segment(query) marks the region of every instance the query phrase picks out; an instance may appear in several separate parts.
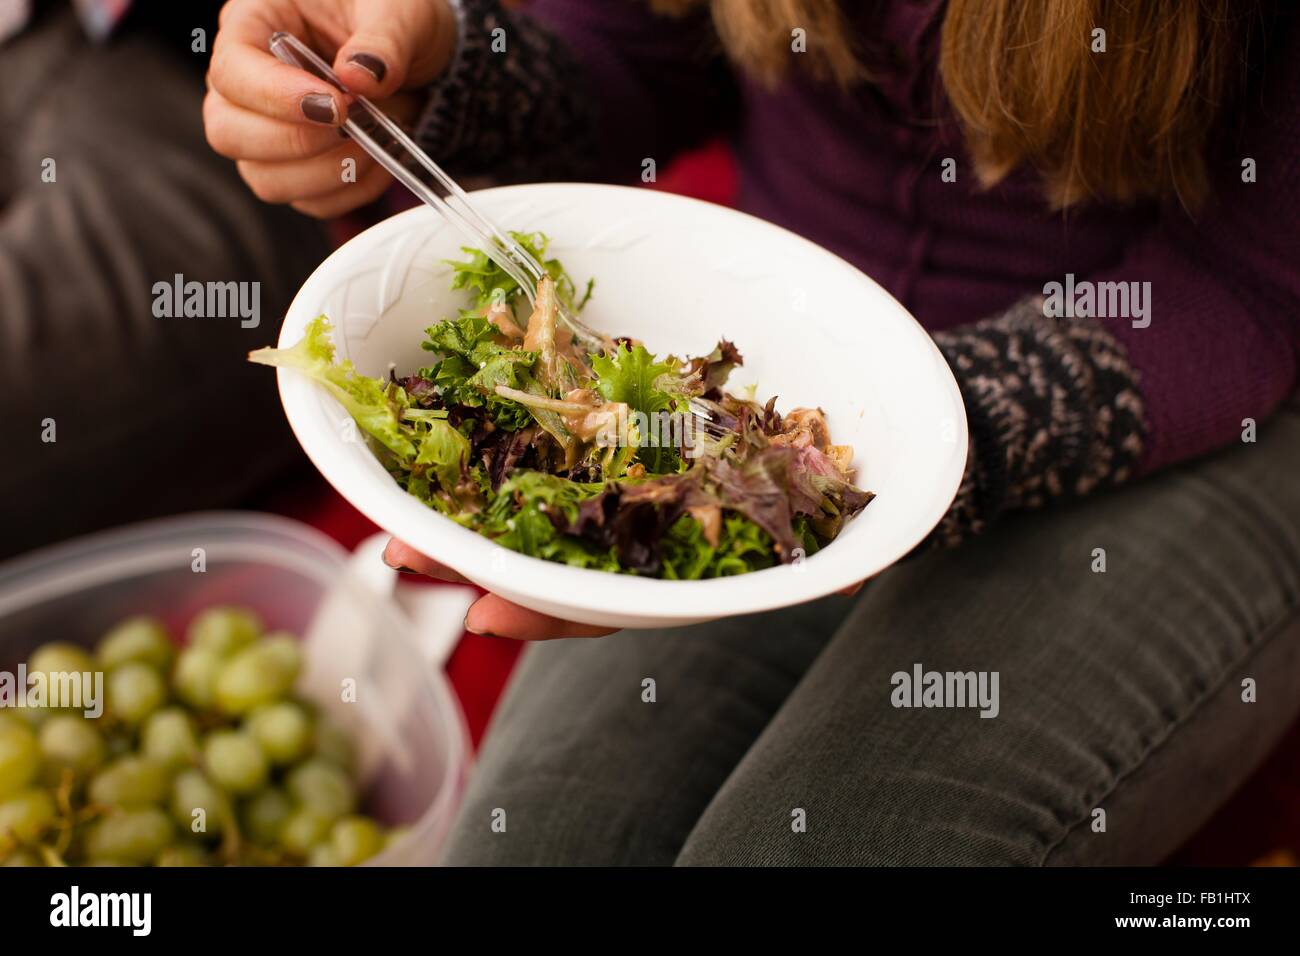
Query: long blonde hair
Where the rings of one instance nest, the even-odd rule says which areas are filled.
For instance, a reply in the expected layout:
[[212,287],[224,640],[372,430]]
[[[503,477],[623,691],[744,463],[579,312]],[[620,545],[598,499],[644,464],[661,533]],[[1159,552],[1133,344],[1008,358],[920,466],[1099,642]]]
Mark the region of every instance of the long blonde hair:
[[[991,186],[1022,165],[1038,170],[1051,205],[1061,209],[1092,198],[1128,202],[1147,198],[1176,199],[1193,209],[1207,194],[1206,148],[1213,124],[1245,71],[1245,26],[1256,5],[1248,0],[949,0],[942,27],[939,72],[947,98],[961,125],[981,180]],[[846,87],[870,79],[858,45],[837,0],[649,0],[660,11],[679,15],[707,4],[722,42],[733,63],[767,82],[784,78],[794,60],[803,63],[817,76]],[[805,30],[808,56],[791,57],[791,34],[795,26]],[[1105,52],[1094,52],[1097,28],[1104,29]]]

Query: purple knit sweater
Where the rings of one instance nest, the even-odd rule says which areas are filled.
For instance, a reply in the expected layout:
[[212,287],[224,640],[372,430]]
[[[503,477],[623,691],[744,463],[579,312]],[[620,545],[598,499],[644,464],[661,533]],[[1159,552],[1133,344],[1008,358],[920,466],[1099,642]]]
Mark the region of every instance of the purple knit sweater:
[[[860,17],[874,81],[847,94],[798,72],[772,91],[728,69],[706,15],[675,19],[652,15],[647,0],[536,0],[524,15],[500,12],[491,0],[463,0],[461,60],[422,121],[421,136],[450,164],[522,179],[585,175],[633,182],[649,156],[661,167],[678,151],[713,134],[729,134],[739,161],[739,207],[798,232],[852,261],[896,296],[938,338],[964,389],[984,473],[967,477],[984,488],[984,515],[1115,482],[1240,441],[1243,418],[1263,419],[1296,388],[1300,332],[1300,30],[1291,14],[1272,22],[1262,80],[1254,85],[1210,158],[1215,197],[1193,222],[1180,208],[1090,206],[1053,214],[1032,171],[1020,171],[989,192],[980,190],[959,132],[946,108],[935,70],[944,0],[888,0]],[[1052,321],[1035,298],[1070,275],[1074,282],[1149,282],[1148,317]],[[509,168],[514,139],[502,107],[526,114],[528,168]],[[498,25],[515,47],[513,54],[489,55],[479,40]],[[561,156],[560,139],[583,142],[587,169]],[[547,165],[544,127],[557,138],[556,163]],[[1027,383],[1044,367],[1050,380],[1033,394]],[[1243,182],[1245,159],[1254,160],[1256,182]]]

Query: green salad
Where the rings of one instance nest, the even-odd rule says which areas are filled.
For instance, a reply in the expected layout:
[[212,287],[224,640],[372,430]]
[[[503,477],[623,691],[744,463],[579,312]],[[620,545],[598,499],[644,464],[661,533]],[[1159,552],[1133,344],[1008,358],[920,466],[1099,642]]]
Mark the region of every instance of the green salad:
[[465,248],[468,259],[453,262],[452,287],[471,294],[471,307],[426,329],[427,366],[378,380],[358,373],[349,361],[336,361],[329,320],[320,315],[293,348],[255,350],[252,361],[296,370],[313,378],[340,401],[400,487],[446,516],[520,554],[587,568],[675,579],[697,579],[745,573],[810,555],[829,543],[874,496],[853,484],[852,448],[832,443],[823,413],[814,407],[778,414],[774,398],[760,404],[750,390],[728,393],[725,382],[743,357],[732,343],[723,340],[707,355],[688,358],[652,355],[640,342],[618,338],[600,354],[586,354],[558,320],[559,304],[578,312],[592,295],[592,281],[581,292],[557,260],[548,257],[545,235],[513,233],[548,271],[531,306],[522,289],[481,251]]

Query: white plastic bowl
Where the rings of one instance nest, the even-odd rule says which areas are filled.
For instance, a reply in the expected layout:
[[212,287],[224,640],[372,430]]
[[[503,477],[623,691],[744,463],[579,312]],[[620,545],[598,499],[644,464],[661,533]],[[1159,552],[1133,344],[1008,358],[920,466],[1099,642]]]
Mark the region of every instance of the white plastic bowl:
[[[288,630],[303,639],[306,665],[297,689],[329,713],[356,741],[365,810],[389,825],[408,825],[409,834],[369,862],[378,865],[432,865],[460,801],[471,749],[459,705],[442,671],[425,659],[442,648],[421,649],[409,620],[375,585],[372,572],[380,563],[370,547],[358,566],[339,545],[309,527],[280,517],[238,512],[212,512],[146,522],[37,551],[0,566],[0,666],[11,670],[41,644],[55,640],[90,645],[122,619],[139,614],[156,615],[179,635],[198,610],[218,604],[238,604],[256,611],[269,628]],[[355,680],[355,700],[342,701],[341,680]]]
[[[345,498],[383,528],[498,595],[548,614],[589,623],[620,627],[666,626],[766,610],[819,598],[878,572],[910,551],[936,524],[956,494],[967,454],[967,426],[960,394],[947,364],[927,333],[895,299],[846,261],[785,229],[724,207],[650,190],[591,184],[541,184],[485,189],[472,195],[477,205],[505,228],[548,233],[553,253],[579,284],[595,276],[596,292],[583,317],[596,328],[641,339],[655,353],[704,354],[723,336],[737,343],[746,363],[730,378],[730,388],[757,382],[759,398],[778,395],[778,410],[820,405],[837,442],[855,447],[858,484],[878,495],[829,547],[799,563],[723,579],[668,581],[579,569],[515,554],[445,518],[402,491],[363,444],[340,406],[309,380],[289,370],[278,370],[282,400],[294,433],[321,473]],[[295,345],[312,319],[324,312],[333,322],[339,351],[367,375],[386,376],[391,367],[405,373],[430,363],[423,330],[467,304],[464,294],[449,291],[450,269],[442,260],[460,257],[461,237],[429,208],[418,208],[392,217],[356,237],[331,255],[305,283],[289,309],[278,340],[281,348]]]

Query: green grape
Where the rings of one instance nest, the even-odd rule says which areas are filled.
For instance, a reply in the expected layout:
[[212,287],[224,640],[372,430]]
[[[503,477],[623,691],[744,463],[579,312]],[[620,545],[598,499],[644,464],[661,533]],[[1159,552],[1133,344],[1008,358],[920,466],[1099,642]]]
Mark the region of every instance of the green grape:
[[200,754],[194,721],[187,711],[179,707],[168,707],[151,715],[144,724],[141,733],[141,749],[145,755],[171,769],[194,763]]
[[245,803],[242,809],[242,816],[245,832],[254,843],[270,846],[279,842],[286,822],[293,810],[293,804],[284,791],[276,787],[269,787],[251,796]]
[[[40,646],[27,662],[29,681],[37,674],[43,675],[46,691],[45,706],[49,708],[85,707],[95,692],[94,674],[99,669],[92,657],[80,646],[64,642],[54,642]],[[31,723],[41,723],[47,715],[41,708],[29,709]]]
[[232,812],[228,797],[198,769],[182,770],[173,781],[171,807],[173,819],[183,828],[200,838],[217,836],[223,832]]
[[106,746],[103,737],[89,719],[78,716],[60,714],[51,717],[41,728],[39,736],[40,750],[48,768],[57,775],[67,768],[79,777],[99,768],[105,760]]
[[284,631],[276,631],[266,636],[261,643],[267,652],[279,660],[284,668],[294,674],[295,679],[301,671],[303,663],[303,656],[301,642],[293,635]]
[[30,728],[15,720],[0,725],[0,801],[24,789],[35,779],[40,768],[40,751],[36,736]]
[[198,710],[211,710],[215,704],[216,683],[223,666],[223,656],[216,651],[200,647],[190,647],[182,651],[177,659],[171,679],[178,699]]
[[202,846],[192,843],[180,843],[164,848],[153,861],[153,865],[159,867],[200,867],[206,865],[206,854]]
[[208,608],[195,617],[188,629],[188,644],[210,650],[221,656],[226,656],[252,643],[262,634],[262,624],[258,617],[247,609],[230,606]]
[[312,758],[291,770],[286,778],[287,790],[297,803],[333,821],[353,811],[356,805],[356,793],[351,781],[345,772],[333,764],[318,758]]
[[23,842],[33,842],[42,831],[53,824],[56,818],[56,808],[52,796],[44,789],[30,788],[13,795],[0,804],[0,847],[8,840]]
[[249,735],[233,730],[219,730],[211,733],[205,740],[203,753],[205,766],[211,779],[228,792],[237,795],[249,794],[265,785],[269,769],[267,759],[257,744]]
[[339,820],[334,825],[331,832],[331,845],[340,866],[355,866],[374,856],[383,850],[385,842],[382,830],[372,819],[361,816],[350,816]]
[[[238,810],[239,831],[248,843],[314,866],[355,866],[382,852],[403,834],[356,813],[355,754],[349,734],[306,701],[289,698],[305,662],[301,641],[285,631],[264,633],[262,622],[244,607],[212,607],[195,616],[188,630],[189,647],[176,649],[159,620],[141,615],[121,621],[104,635],[92,653],[66,641],[43,645],[30,656],[28,673],[46,675],[47,707],[0,712],[0,865],[42,866],[60,861],[33,844],[60,822],[52,788],[70,775],[85,780],[71,791],[73,818],[70,833],[60,837],[58,856],[73,866],[203,866],[217,863],[214,840],[231,833]],[[102,673],[106,720],[99,724],[79,714],[96,688],[79,680]]]
[[93,802],[109,806],[138,807],[161,803],[167,796],[169,780],[168,772],[164,766],[149,758],[128,754],[114,760],[96,774],[91,780],[88,793]]
[[315,736],[315,755],[345,770],[353,768],[354,758],[352,739],[346,730],[326,718],[318,718]]
[[109,673],[107,680],[107,707],[112,714],[130,726],[138,725],[167,701],[166,683],[160,673],[148,665],[136,662],[128,662]]
[[174,648],[162,624],[155,618],[141,616],[126,620],[113,628],[98,644],[97,653],[100,663],[107,671],[129,662],[143,663],[163,672],[167,670],[174,656]]
[[264,643],[239,651],[224,664],[216,682],[216,702],[218,709],[230,715],[241,716],[264,704],[268,704],[285,695],[292,687],[298,672],[290,666],[282,649]]
[[303,707],[293,702],[285,701],[264,706],[252,712],[246,720],[245,728],[273,763],[281,765],[297,762],[307,754],[312,741],[313,731],[311,718]]
[[311,867],[338,867],[348,865],[341,862],[332,844],[328,842],[323,842],[317,844],[310,849],[307,855],[307,865]]
[[162,810],[156,807],[146,807],[139,809],[115,811],[92,823],[86,835],[85,848],[88,856],[93,860],[133,864],[147,864],[160,854],[174,838],[175,834],[173,823]]
[[327,839],[330,831],[332,820],[308,808],[300,807],[291,812],[289,816],[284,822],[280,836],[281,845],[288,851],[305,857],[314,846]]
[[94,661],[84,648],[74,644],[63,642],[53,642],[41,646],[34,651],[27,663],[28,674],[38,673],[57,673],[93,672],[97,669]]

